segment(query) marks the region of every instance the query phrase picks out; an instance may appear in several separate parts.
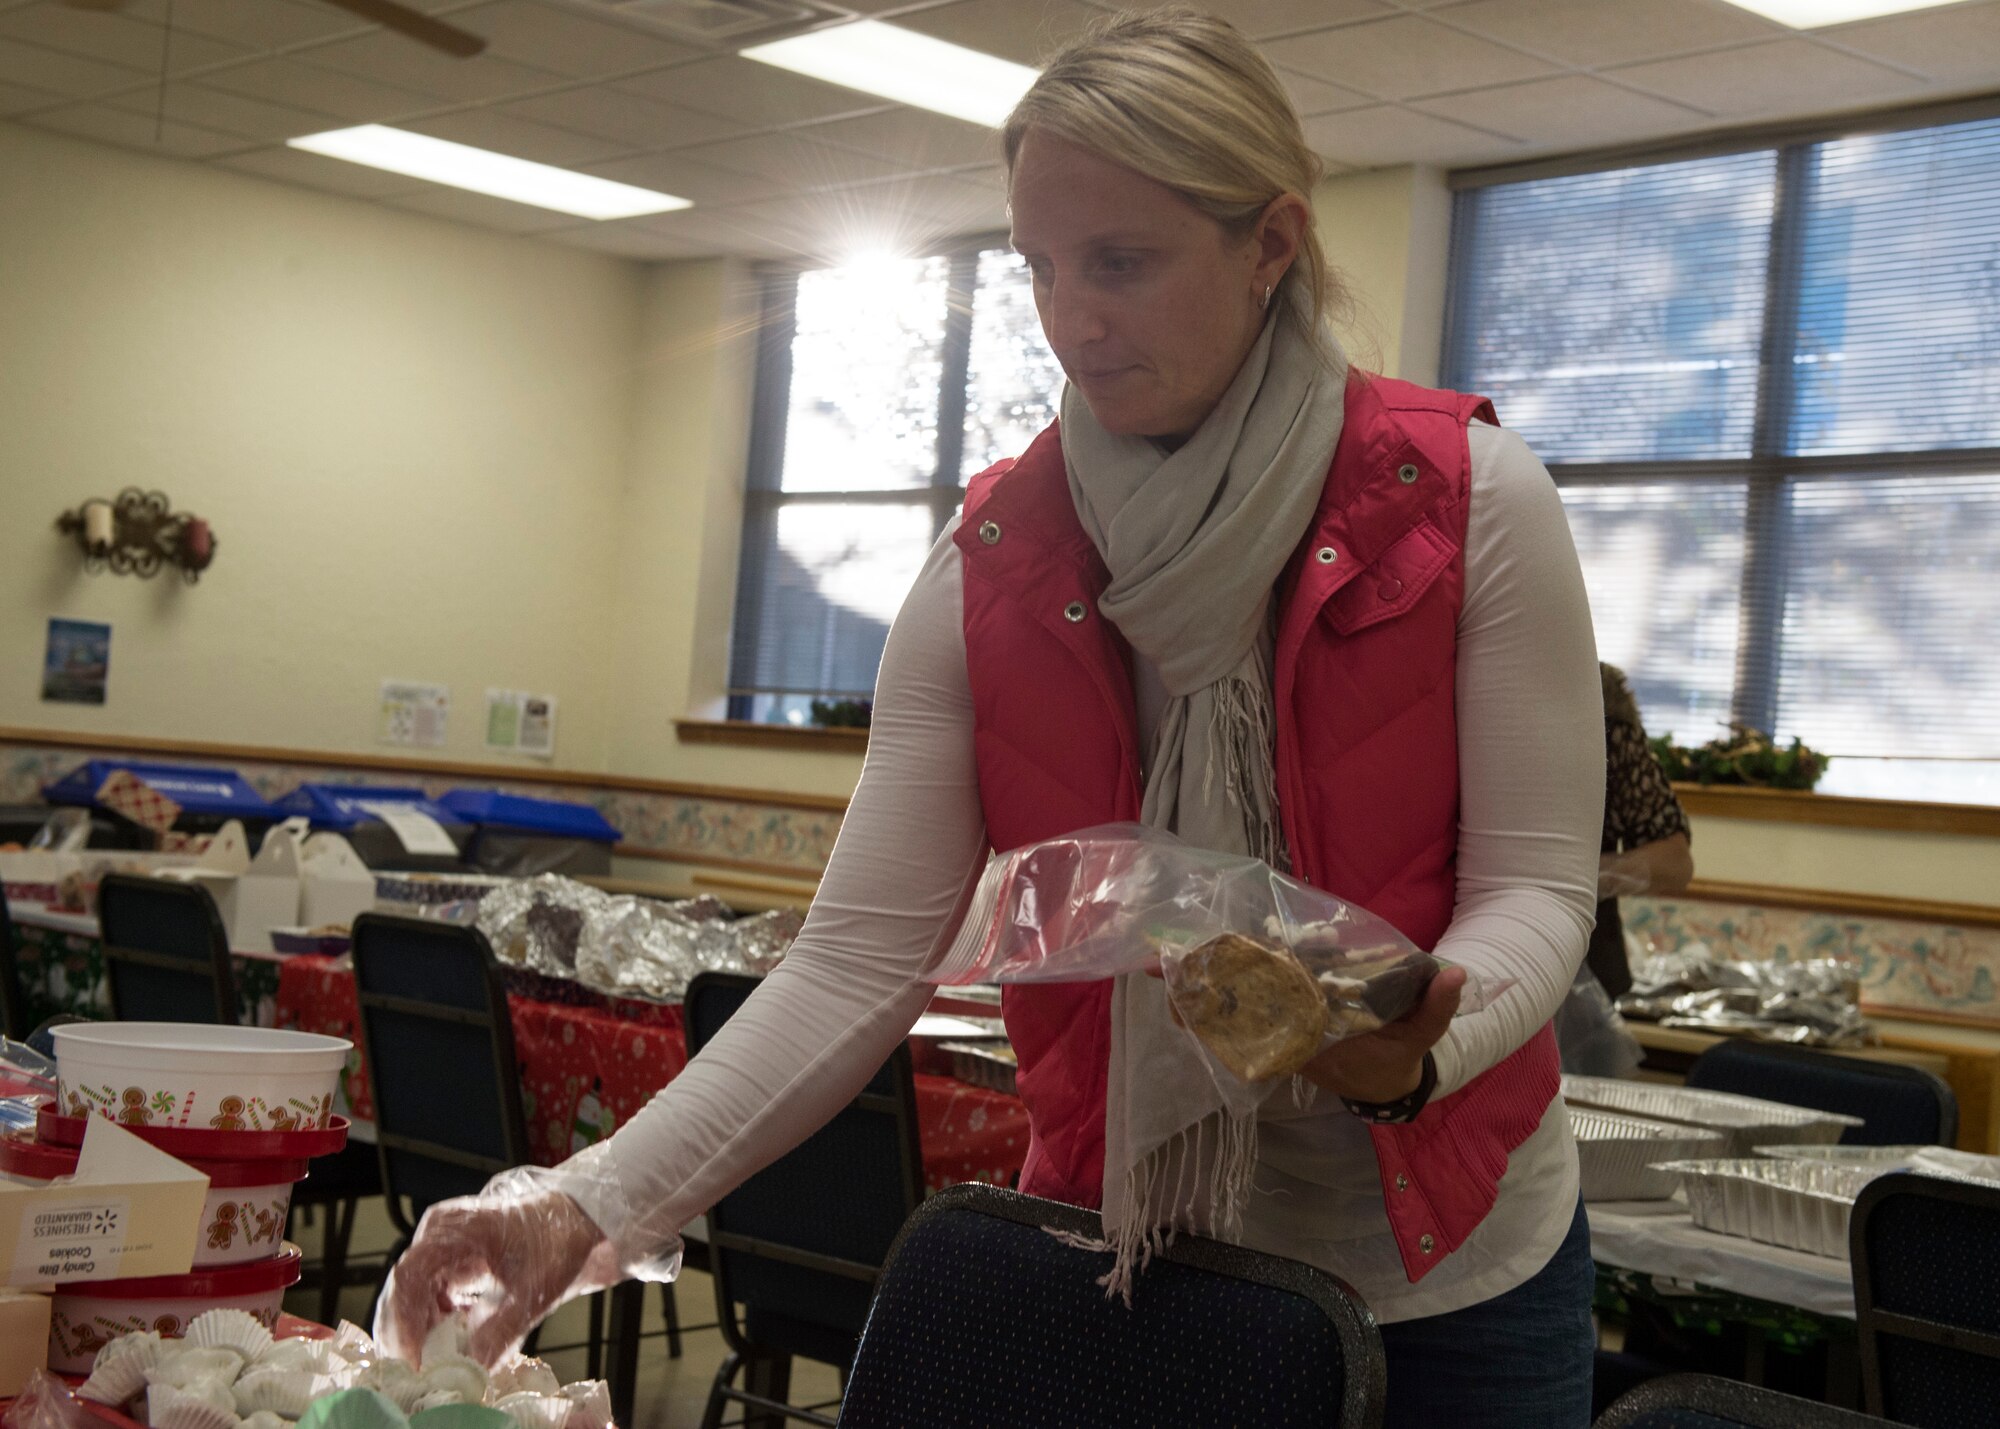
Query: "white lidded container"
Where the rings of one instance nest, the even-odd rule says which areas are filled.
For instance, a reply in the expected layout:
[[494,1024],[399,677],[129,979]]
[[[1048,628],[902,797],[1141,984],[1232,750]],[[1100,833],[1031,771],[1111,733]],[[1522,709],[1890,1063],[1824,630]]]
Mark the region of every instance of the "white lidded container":
[[72,1024],[53,1029],[60,1106],[70,1116],[99,1115],[126,1125],[237,1131],[292,1131],[327,1127],[332,1117],[334,1092],[353,1045],[345,1039],[284,1030],[176,1023],[106,1022]]
[[301,1279],[301,1251],[288,1243],[278,1255],[245,1264],[195,1271],[186,1275],[59,1285],[54,1289],[47,1366],[59,1374],[86,1375],[103,1344],[122,1335],[152,1330],[170,1339],[181,1336],[196,1317],[212,1309],[240,1309],[256,1317],[267,1329],[275,1327],[285,1291]]

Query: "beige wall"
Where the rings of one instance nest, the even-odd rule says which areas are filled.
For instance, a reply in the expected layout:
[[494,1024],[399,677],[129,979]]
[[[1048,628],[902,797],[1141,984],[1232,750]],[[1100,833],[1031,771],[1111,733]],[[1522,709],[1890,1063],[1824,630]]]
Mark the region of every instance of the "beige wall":
[[1342,336],[1357,364],[1385,374],[1428,385],[1437,381],[1451,200],[1441,171],[1422,166],[1373,170],[1324,181],[1312,196],[1317,223],[1330,262],[1345,280],[1355,308],[1354,319],[1343,325]]
[[[384,676],[449,684],[453,700],[449,756],[482,759],[484,689],[496,685],[557,695],[561,765],[602,769],[610,744],[611,594],[632,408],[642,269],[632,264],[0,124],[0,670],[0,724],[353,751],[372,750],[378,686]],[[199,585],[82,573],[78,552],[52,530],[58,512],[129,485],[158,489],[213,523],[219,555]],[[38,675],[50,615],[113,623],[109,701],[103,708],[41,702]]]

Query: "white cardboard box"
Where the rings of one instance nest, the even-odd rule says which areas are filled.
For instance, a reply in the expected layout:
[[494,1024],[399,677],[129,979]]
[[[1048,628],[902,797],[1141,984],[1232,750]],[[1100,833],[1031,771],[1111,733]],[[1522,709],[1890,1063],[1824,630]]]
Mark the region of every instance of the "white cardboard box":
[[6,1256],[6,1284],[21,1286],[184,1274],[191,1268],[209,1181],[203,1173],[152,1146],[114,1122],[93,1115],[86,1129],[75,1175],[41,1186],[0,1180],[0,1252]]
[[306,827],[305,818],[288,820],[267,832],[255,860],[245,860],[246,844],[241,826],[234,821],[226,824],[202,859],[192,866],[164,871],[160,876],[199,882],[208,888],[218,907],[232,951],[271,952],[270,928],[297,926],[301,899],[300,846]]
[[299,923],[308,928],[326,925],[351,925],[354,917],[375,907],[375,878],[345,838],[334,832],[319,832],[306,839],[302,849]]

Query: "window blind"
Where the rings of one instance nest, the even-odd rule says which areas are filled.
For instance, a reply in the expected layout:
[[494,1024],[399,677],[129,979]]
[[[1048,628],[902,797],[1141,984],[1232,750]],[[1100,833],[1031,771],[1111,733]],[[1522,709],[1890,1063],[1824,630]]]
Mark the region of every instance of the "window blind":
[[1759,150],[1469,189],[1456,197],[1445,357],[1447,385],[1487,394],[1550,466],[1562,490],[1592,599],[1601,656],[1628,671],[1650,730],[1693,744],[1741,722],[1836,756],[1823,790],[2000,804],[2000,119],[1878,133],[1832,134]]

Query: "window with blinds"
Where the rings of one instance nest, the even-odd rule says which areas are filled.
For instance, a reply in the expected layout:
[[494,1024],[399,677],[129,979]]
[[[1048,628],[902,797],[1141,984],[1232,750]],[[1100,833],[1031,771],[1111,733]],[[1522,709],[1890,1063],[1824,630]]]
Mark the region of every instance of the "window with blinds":
[[988,246],[911,259],[878,259],[808,272],[774,272],[767,277],[731,667],[730,718],[803,724],[813,700],[869,699],[890,623],[938,537],[958,508],[965,479],[1004,457],[1017,455],[1052,417],[1061,372],[1043,340],[1024,263],[1008,249]]
[[1445,383],[1488,395],[1549,465],[1561,488],[1589,588],[1602,658],[1627,670],[1651,732],[1698,744],[1739,722],[1832,754],[1823,792],[2000,805],[2000,118],[1826,137],[1758,150],[1463,189],[1455,199]]

